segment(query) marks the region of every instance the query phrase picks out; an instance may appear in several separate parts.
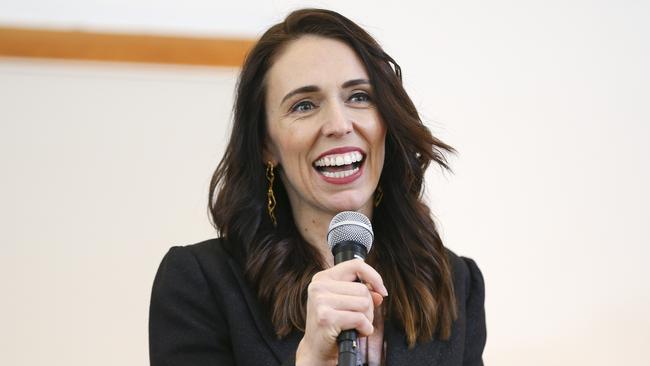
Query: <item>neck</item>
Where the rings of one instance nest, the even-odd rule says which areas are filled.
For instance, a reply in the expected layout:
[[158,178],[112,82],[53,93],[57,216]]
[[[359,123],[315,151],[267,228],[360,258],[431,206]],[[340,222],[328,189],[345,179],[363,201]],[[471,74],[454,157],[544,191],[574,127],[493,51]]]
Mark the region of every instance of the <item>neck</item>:
[[333,256],[327,243],[327,233],[330,221],[334,215],[332,214],[313,212],[297,214],[294,211],[294,220],[297,228],[304,239],[311,245],[318,250],[327,269],[333,265]]
[[[293,208],[293,217],[297,228],[304,239],[311,245],[318,250],[327,268],[334,266],[334,259],[327,241],[327,234],[330,223],[332,219],[338,212],[330,212],[311,210],[302,210]],[[365,214],[371,220],[372,208],[363,207],[356,211]]]

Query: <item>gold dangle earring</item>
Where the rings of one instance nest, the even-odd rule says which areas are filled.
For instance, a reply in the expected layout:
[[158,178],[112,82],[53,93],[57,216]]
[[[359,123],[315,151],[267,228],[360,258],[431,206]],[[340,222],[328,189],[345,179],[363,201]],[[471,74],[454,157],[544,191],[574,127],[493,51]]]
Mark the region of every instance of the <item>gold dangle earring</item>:
[[374,202],[374,206],[375,208],[379,206],[380,202],[382,201],[383,195],[383,191],[381,187],[382,186],[377,186],[377,188],[375,192]]
[[269,183],[267,194],[267,208],[268,214],[272,223],[274,227],[277,227],[277,221],[275,215],[276,200],[274,194],[273,188],[274,178],[274,167],[272,162],[268,161],[267,165],[266,174],[266,178]]

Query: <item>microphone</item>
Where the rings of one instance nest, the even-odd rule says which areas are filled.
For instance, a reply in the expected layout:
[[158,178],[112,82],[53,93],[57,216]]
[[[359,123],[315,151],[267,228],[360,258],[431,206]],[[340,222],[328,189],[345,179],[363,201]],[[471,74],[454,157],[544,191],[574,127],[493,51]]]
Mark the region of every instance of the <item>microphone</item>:
[[[343,211],[334,216],[330,223],[327,236],[328,244],[334,256],[334,263],[337,264],[349,260],[358,258],[364,260],[372,245],[374,236],[370,220],[364,215],[360,213],[351,211]],[[357,366],[357,361],[358,344],[357,340],[358,336],[356,330],[352,329],[342,331],[337,338],[339,350],[338,366]]]

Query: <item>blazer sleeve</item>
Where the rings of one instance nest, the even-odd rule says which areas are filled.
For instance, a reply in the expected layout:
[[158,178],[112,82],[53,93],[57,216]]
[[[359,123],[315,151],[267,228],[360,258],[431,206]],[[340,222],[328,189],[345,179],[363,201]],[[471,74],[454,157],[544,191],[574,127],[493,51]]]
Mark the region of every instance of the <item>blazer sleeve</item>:
[[486,343],[486,326],[484,302],[485,298],[485,291],[484,280],[481,272],[475,262],[471,259],[462,257],[469,270],[468,294],[466,300],[466,315],[467,319],[465,345],[464,349],[463,366],[483,366],[482,354]]
[[187,247],[172,247],[164,257],[156,274],[152,290],[149,319],[149,346],[151,366],[175,366],[234,365],[232,349],[229,339],[229,332],[227,324],[212,293],[196,257]]

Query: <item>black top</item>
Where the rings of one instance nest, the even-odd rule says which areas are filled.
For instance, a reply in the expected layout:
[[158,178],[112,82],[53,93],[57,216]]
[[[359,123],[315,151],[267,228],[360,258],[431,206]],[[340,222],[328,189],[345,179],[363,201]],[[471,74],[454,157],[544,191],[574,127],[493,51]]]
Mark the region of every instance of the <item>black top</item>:
[[[222,239],[214,239],[183,247],[172,247],[162,260],[153,284],[150,308],[149,332],[150,361],[152,366],[265,365],[290,365],[294,363],[295,351],[304,333],[297,331],[282,339],[276,338],[267,310],[262,307],[245,279],[241,263],[231,253],[228,242]],[[454,322],[450,339],[446,341],[434,340],[418,344],[409,351],[404,330],[387,320],[384,326],[384,340],[387,344],[386,365],[396,365],[483,366],[482,354],[486,339],[484,304],[484,282],[480,271],[473,260],[457,256],[448,250],[449,259],[453,269],[453,280],[459,308],[458,319]]]

